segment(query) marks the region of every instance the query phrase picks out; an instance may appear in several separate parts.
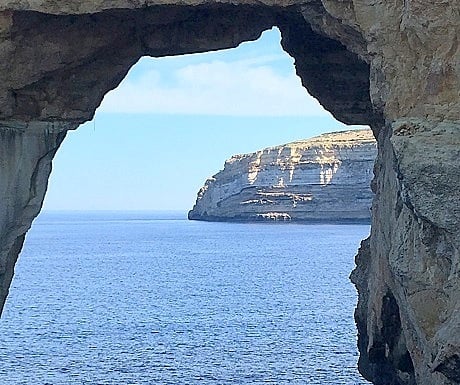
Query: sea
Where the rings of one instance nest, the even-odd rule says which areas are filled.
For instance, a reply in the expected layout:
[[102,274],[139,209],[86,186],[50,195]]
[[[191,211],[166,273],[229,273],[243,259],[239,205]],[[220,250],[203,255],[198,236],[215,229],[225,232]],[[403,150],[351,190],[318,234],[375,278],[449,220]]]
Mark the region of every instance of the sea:
[[28,234],[0,323],[0,385],[172,385],[267,384],[358,385],[369,384],[357,372],[356,330],[352,316],[358,296],[349,279],[360,240],[369,234],[369,225],[321,225],[274,223],[217,223],[188,221],[184,212],[44,212],[37,218]]

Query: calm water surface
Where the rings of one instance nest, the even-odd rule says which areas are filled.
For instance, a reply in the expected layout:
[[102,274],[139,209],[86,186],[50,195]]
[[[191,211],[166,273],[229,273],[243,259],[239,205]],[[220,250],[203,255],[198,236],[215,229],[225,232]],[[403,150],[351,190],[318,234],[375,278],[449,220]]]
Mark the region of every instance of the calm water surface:
[[359,242],[369,233],[369,226],[353,225],[236,224],[185,221],[183,214],[135,213],[45,213],[35,222],[17,266],[15,278],[0,324],[0,384],[54,385],[191,384],[330,384],[359,385],[368,384],[357,373],[356,333],[352,316],[357,294],[348,279]]

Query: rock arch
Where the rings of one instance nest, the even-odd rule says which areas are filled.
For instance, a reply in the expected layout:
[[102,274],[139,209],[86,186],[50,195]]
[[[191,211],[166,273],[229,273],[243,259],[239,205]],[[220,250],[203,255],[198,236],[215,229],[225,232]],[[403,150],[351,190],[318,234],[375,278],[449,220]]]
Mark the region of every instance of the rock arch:
[[3,306],[25,234],[41,208],[53,157],[67,131],[90,119],[107,91],[116,87],[133,64],[143,55],[164,56],[234,47],[243,41],[256,39],[262,31],[276,25],[281,29],[283,48],[294,57],[297,71],[304,85],[338,119],[346,123],[370,124],[380,144],[373,187],[376,193],[371,237],[363,242],[352,277],[360,293],[356,317],[359,333],[360,371],[376,384],[455,384],[460,382],[460,266],[459,160],[460,136],[460,53],[459,49],[460,13],[458,2],[451,0],[438,5],[424,0],[399,0],[392,2],[345,0],[283,0],[199,1],[105,0],[85,1],[11,0],[0,5],[0,228],[0,302]]

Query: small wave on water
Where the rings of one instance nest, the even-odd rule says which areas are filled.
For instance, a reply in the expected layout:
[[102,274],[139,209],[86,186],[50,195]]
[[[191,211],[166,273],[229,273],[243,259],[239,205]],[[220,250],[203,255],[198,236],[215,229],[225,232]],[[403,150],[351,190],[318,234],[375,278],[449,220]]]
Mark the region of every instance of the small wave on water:
[[368,383],[357,373],[356,331],[353,320],[356,293],[348,279],[360,240],[368,235],[369,225],[275,225],[190,222],[185,219],[185,214],[131,213],[55,213],[41,216],[33,226],[17,266],[14,280],[0,324],[0,385],[62,385],[245,384],[262,384],[363,385]]

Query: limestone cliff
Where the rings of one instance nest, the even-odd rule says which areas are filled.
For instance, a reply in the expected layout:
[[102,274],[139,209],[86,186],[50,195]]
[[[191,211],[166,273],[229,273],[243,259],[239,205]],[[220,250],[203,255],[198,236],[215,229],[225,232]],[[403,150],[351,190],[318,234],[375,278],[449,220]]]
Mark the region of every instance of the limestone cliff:
[[460,195],[460,125],[449,122],[427,124],[426,120],[414,120],[397,121],[390,127],[381,132],[374,185],[376,196],[373,203],[373,219],[370,239],[363,242],[356,260],[357,266],[351,277],[359,291],[359,302],[355,314],[359,333],[360,369],[364,375],[379,384],[460,384]]
[[370,221],[370,210],[372,202],[372,193],[370,187],[374,162],[377,153],[376,142],[370,130],[355,130],[323,135],[310,139],[264,149],[251,154],[235,155],[225,162],[224,169],[208,180],[198,193],[196,204],[189,213],[189,219],[218,221],[258,221],[262,220],[343,222]]
[[377,385],[451,385],[460,383],[460,193],[460,155],[460,2],[455,0],[110,0],[4,0],[0,3],[0,239],[0,306],[4,303],[25,234],[41,207],[53,156],[68,130],[91,118],[105,93],[117,86],[132,65],[143,55],[164,56],[235,47],[241,42],[256,39],[262,31],[277,25],[281,31],[283,49],[294,57],[296,70],[304,85],[336,118],[345,123],[370,125],[378,141],[378,154],[375,168],[372,228],[370,238],[362,244],[352,278],[358,288],[359,296],[356,318],[359,333],[360,371]]

